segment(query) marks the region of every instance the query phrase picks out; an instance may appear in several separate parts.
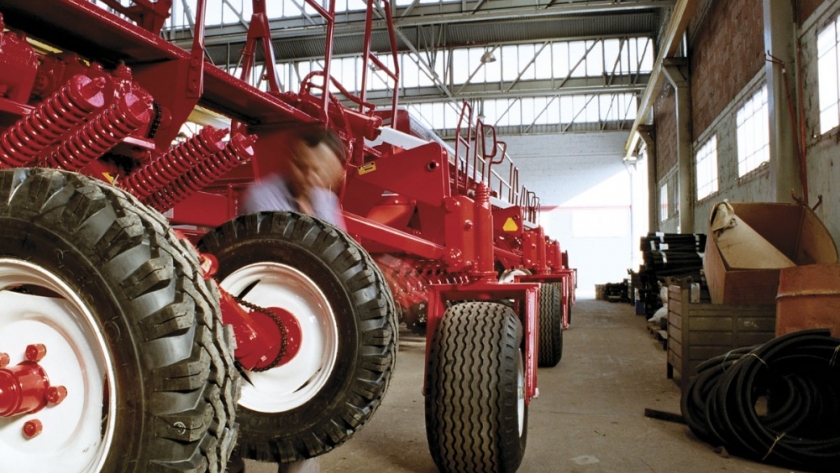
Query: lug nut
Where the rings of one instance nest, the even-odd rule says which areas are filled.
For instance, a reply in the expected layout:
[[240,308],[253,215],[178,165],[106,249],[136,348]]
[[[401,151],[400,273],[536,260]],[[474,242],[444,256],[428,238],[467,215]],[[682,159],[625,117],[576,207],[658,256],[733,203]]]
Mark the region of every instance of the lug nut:
[[25,353],[25,357],[27,361],[34,362],[38,362],[43,359],[46,354],[47,350],[44,344],[31,344],[26,347]]
[[49,404],[53,406],[61,403],[67,396],[67,390],[65,386],[51,386],[46,393],[46,398]]
[[41,421],[34,419],[26,422],[23,426],[23,434],[26,439],[31,439],[37,436],[42,432],[43,428]]
[[0,353],[0,368],[4,368],[6,366],[10,363],[10,358],[8,354],[6,353]]

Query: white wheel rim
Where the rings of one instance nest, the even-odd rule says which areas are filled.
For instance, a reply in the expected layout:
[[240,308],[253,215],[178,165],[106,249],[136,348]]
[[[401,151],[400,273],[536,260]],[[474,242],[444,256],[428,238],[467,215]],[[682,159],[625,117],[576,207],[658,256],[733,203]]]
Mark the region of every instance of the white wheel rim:
[[[35,473],[53,473],[57,471],[72,473],[97,472],[102,469],[113,440],[117,400],[114,369],[109,350],[95,316],[76,293],[54,274],[42,267],[18,259],[0,258],[0,307],[4,308],[0,321],[0,351],[10,354],[12,366],[22,361],[26,345],[38,343],[46,345],[47,354],[39,363],[48,374],[51,385],[65,385],[68,393],[64,401],[55,406],[48,406],[35,413],[0,419],[0,456],[4,465],[11,466],[13,470]],[[7,290],[18,285],[40,286],[56,293],[58,297],[35,296]],[[27,440],[22,434],[23,424],[34,419],[41,421],[44,430],[36,437]],[[104,390],[109,393],[109,402],[105,404]]]
[[278,263],[262,262],[240,268],[225,278],[221,283],[222,288],[236,297],[252,284],[257,283],[243,298],[248,302],[263,307],[277,307],[286,310],[296,318],[300,326],[301,334],[301,348],[294,358],[281,366],[260,372],[247,372],[248,381],[242,383],[242,394],[238,404],[255,411],[269,413],[285,412],[303,405],[319,393],[327,382],[335,366],[338,348],[338,330],[334,313],[326,297],[315,282],[306,275],[293,267]]
[[518,351],[517,362],[517,410],[519,435],[520,439],[524,434],[525,414],[525,372],[523,364],[523,359],[521,351]]

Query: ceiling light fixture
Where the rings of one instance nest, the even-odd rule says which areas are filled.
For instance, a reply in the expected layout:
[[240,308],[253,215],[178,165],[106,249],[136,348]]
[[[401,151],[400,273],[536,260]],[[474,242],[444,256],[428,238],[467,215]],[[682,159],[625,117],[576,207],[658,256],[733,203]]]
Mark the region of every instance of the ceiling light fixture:
[[491,50],[487,49],[481,57],[480,62],[484,64],[491,63],[496,61],[496,57],[493,54]]

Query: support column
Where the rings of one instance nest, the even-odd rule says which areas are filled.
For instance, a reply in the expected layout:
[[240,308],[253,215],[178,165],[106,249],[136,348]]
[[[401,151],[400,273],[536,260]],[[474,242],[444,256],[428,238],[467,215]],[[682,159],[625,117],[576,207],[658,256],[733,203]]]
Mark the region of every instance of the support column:
[[689,78],[687,60],[681,58],[677,59],[669,58],[664,61],[663,68],[666,77],[675,90],[676,107],[676,129],[679,195],[680,233],[694,233],[694,203],[695,185],[694,166],[691,143],[691,116]]
[[[797,127],[791,116],[790,108],[796,105],[788,100],[795,100],[796,68],[794,43],[796,40],[792,2],[772,0],[763,0],[765,50],[776,59],[783,61],[784,65],[768,61],[765,66],[767,87],[768,91],[770,172],[775,182],[775,198],[777,202],[793,202],[791,190],[798,196],[802,195],[805,180],[800,180],[800,172],[799,161],[795,139]],[[807,195],[803,197],[807,203]]]
[[644,142],[646,147],[648,180],[649,220],[649,232],[655,232],[659,231],[659,199],[657,175],[657,166],[655,136],[655,129],[653,125],[639,125],[638,130],[639,135]]

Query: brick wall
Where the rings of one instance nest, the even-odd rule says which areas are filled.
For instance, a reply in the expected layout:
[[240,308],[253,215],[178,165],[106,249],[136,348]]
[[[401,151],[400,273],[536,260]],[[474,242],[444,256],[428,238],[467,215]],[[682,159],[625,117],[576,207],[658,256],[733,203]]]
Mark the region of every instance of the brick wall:
[[701,22],[694,33],[690,49],[693,137],[700,136],[713,121],[751,79],[757,73],[764,67],[763,13],[761,0],[728,0],[711,2],[706,10],[698,7],[698,12],[705,13]]
[[654,113],[656,152],[657,165],[656,180],[658,184],[668,171],[677,165],[676,146],[676,99],[674,91],[672,87],[666,83],[662,88],[654,104]]
[[796,13],[801,25],[804,22],[816,11],[818,7],[827,0],[796,0]]

